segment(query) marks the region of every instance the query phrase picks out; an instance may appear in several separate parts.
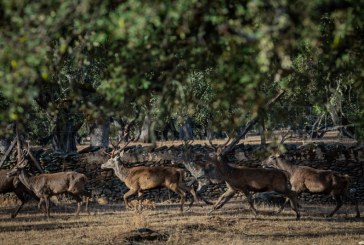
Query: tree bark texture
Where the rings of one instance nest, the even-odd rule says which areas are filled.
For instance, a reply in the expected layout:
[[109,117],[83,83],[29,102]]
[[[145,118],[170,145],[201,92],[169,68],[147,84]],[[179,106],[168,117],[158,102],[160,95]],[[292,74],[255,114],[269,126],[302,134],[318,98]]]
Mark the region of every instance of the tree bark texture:
[[82,125],[83,121],[75,115],[67,113],[60,112],[57,116],[55,122],[55,127],[53,131],[52,145],[54,151],[66,153],[76,152],[77,150],[76,144],[77,144],[76,140],[77,132]]
[[96,120],[91,124],[90,131],[91,129],[90,138],[90,146],[93,146],[107,148],[109,144],[110,121],[110,119],[109,118],[105,118],[102,120]]

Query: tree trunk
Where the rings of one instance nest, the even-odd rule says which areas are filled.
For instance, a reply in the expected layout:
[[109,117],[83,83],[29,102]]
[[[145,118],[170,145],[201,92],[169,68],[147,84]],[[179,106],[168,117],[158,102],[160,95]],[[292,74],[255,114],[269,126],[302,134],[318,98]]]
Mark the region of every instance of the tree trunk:
[[154,141],[154,137],[153,130],[154,126],[149,114],[147,114],[144,119],[143,126],[142,124],[141,132],[139,137],[139,141],[141,141],[144,143],[150,143]]
[[265,129],[265,123],[263,113],[259,118],[259,132],[261,140],[261,146],[263,146],[263,148],[266,144]]
[[90,146],[94,146],[98,147],[107,148],[109,144],[109,136],[110,126],[110,122],[109,118],[105,118],[102,120],[95,120],[92,124],[90,128],[91,131],[90,136]]
[[52,144],[53,150],[59,152],[66,153],[77,152],[76,141],[77,132],[82,125],[83,121],[75,115],[68,113],[64,113],[60,112],[57,116],[55,124],[56,124],[53,133]]
[[174,121],[172,120],[173,119],[169,120],[165,126],[164,126],[162,134],[164,140],[173,140],[178,139],[179,135],[179,133],[176,129]]
[[[240,130],[238,134],[232,142],[228,145],[225,148],[220,155],[223,157],[227,155],[228,153],[234,149],[234,148],[239,142],[249,131],[257,122],[259,117],[260,112],[258,115],[258,116],[253,117],[251,120],[246,123],[245,127]],[[270,109],[270,108],[280,97],[284,95],[285,91],[280,91],[280,92],[267,102],[260,111],[264,111]]]
[[11,140],[8,138],[2,138],[4,139],[0,139],[0,153],[5,153],[9,147],[11,143]]
[[188,118],[184,124],[181,127],[179,131],[179,138],[184,140],[188,140],[193,139],[193,133],[192,122],[191,118]]

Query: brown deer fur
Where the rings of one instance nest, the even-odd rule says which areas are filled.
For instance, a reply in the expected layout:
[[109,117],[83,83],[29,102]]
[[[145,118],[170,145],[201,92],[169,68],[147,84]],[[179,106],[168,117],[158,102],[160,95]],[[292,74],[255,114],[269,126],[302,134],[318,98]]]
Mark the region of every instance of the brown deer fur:
[[221,207],[221,203],[219,203],[223,198],[224,195],[233,195],[236,191],[240,191],[246,196],[251,209],[256,216],[257,213],[254,207],[250,192],[259,192],[274,191],[284,196],[290,200],[292,208],[296,214],[296,220],[300,219],[300,214],[298,209],[297,196],[291,189],[288,176],[284,171],[273,169],[250,168],[246,167],[233,167],[226,163],[228,162],[221,156],[222,147],[214,147],[215,151],[215,156],[212,160],[215,164],[220,177],[225,181],[229,190],[223,194],[210,212]]
[[37,176],[29,176],[25,169],[24,169],[27,164],[27,160],[24,163],[17,166],[7,173],[9,177],[17,175],[19,176],[19,180],[40,199],[38,206],[39,209],[41,209],[43,203],[45,203],[46,213],[48,217],[50,216],[49,209],[49,200],[51,196],[60,194],[67,193],[71,194],[76,201],[78,205],[76,215],[79,215],[80,209],[82,205],[82,196],[86,196],[86,210],[89,214],[88,207],[88,203],[90,195],[85,189],[85,185],[87,182],[87,177],[83,174],[75,172],[62,172],[50,174],[41,174]]
[[333,216],[339,209],[343,205],[342,198],[347,197],[355,205],[356,211],[356,217],[360,217],[360,214],[357,201],[348,195],[348,186],[351,180],[350,175],[343,174],[330,170],[321,170],[306,166],[300,166],[289,163],[288,161],[277,155],[274,156],[271,156],[262,163],[265,166],[269,166],[277,168],[288,172],[290,176],[290,182],[292,186],[292,190],[300,194],[303,192],[315,193],[320,194],[330,195],[334,197],[337,203],[335,208],[329,215],[329,217]]
[[19,177],[11,177],[7,178],[7,175],[8,171],[6,170],[0,170],[0,194],[6,194],[4,193],[14,192],[21,202],[14,212],[11,214],[11,218],[15,218],[22,207],[28,200],[29,199],[25,196],[28,195],[35,196],[29,191],[28,191],[26,187],[22,184],[18,178]]
[[195,200],[198,201],[198,200],[194,191],[193,188],[187,187],[183,182],[184,170],[172,167],[148,167],[144,166],[132,167],[131,168],[125,167],[121,161],[120,156],[115,157],[111,158],[105,163],[101,165],[101,169],[113,169],[115,174],[130,190],[124,194],[124,202],[127,207],[131,208],[131,206],[128,202],[128,197],[134,194],[138,193],[138,197],[140,202],[144,191],[146,190],[165,187],[178,194],[181,198],[181,204],[180,209],[182,212],[186,194],[185,191],[190,191],[193,196],[194,200],[190,202],[190,208]]

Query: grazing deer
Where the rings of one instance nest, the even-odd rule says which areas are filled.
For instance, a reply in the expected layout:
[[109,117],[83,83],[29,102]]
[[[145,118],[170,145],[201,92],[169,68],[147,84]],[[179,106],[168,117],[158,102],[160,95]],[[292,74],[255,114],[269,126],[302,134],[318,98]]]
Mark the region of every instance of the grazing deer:
[[[321,170],[306,166],[295,165],[282,158],[280,155],[276,154],[269,157],[264,161],[262,163],[263,166],[274,167],[285,171],[289,173],[290,177],[290,181],[292,188],[298,195],[305,192],[329,195],[333,196],[336,201],[336,208],[327,216],[332,217],[336,213],[343,204],[342,199],[343,197],[347,197],[355,206],[356,212],[356,217],[360,217],[360,214],[357,201],[348,195],[348,186],[351,180],[350,176],[345,174],[341,174],[337,172],[330,170]],[[285,206],[283,205],[280,210],[281,212]]]
[[85,189],[85,185],[87,182],[87,177],[83,174],[75,172],[62,172],[50,174],[41,174],[37,176],[30,176],[24,168],[28,165],[28,161],[24,159],[19,163],[11,170],[7,174],[8,178],[14,176],[18,176],[19,179],[25,187],[33,192],[40,200],[38,204],[38,208],[41,209],[44,202],[47,217],[50,217],[50,210],[49,203],[50,197],[56,195],[66,193],[70,193],[77,202],[78,208],[77,206],[76,216],[78,216],[83,202],[82,200],[82,196],[86,196],[86,212],[90,214],[88,210],[88,204],[90,195]]
[[138,193],[139,204],[143,201],[141,199],[145,190],[165,187],[178,194],[181,199],[181,203],[180,210],[183,211],[183,206],[185,201],[186,191],[189,191],[193,197],[189,206],[191,207],[194,201],[199,202],[194,190],[194,189],[186,186],[183,181],[184,174],[184,170],[172,167],[148,167],[144,166],[130,167],[132,168],[125,167],[121,160],[124,153],[124,150],[130,141],[129,140],[121,150],[115,152],[116,147],[114,145],[114,149],[111,154],[107,153],[110,157],[108,161],[101,165],[101,169],[113,169],[115,174],[130,190],[124,194],[124,198],[125,206],[131,208],[131,206],[128,201],[128,197],[134,194]]
[[[223,149],[231,139],[229,139],[226,143],[219,147],[215,147],[210,141],[211,146],[215,151],[215,156],[212,160],[216,165],[217,170],[221,178],[226,182],[229,189],[235,192],[242,192],[246,197],[253,213],[255,215],[258,213],[254,207],[250,192],[259,192],[274,191],[284,196],[290,200],[292,209],[296,212],[296,220],[300,220],[300,214],[298,208],[297,197],[296,193],[291,190],[288,177],[286,172],[276,169],[266,169],[242,167],[239,168],[230,166],[222,156]],[[221,207],[219,203],[216,203],[210,212]],[[221,196],[219,200],[222,200]]]
[[17,177],[11,177],[7,178],[7,175],[8,171],[6,170],[1,170],[0,173],[0,194],[4,194],[10,192],[14,192],[16,196],[17,196],[21,203],[11,215],[11,218],[15,218],[22,207],[27,201],[28,203],[28,199],[27,195],[34,197],[34,194],[28,190],[27,189],[20,181]]

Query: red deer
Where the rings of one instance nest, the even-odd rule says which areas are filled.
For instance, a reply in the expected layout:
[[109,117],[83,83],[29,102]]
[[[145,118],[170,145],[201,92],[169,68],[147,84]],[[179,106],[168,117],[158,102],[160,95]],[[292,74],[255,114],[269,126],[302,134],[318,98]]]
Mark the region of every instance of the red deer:
[[11,218],[15,218],[22,207],[28,200],[30,198],[26,196],[34,196],[20,181],[17,177],[11,177],[7,178],[7,175],[8,171],[6,170],[1,170],[0,173],[0,194],[4,194],[10,192],[14,192],[16,196],[17,196],[21,203],[11,215]]
[[111,154],[108,154],[111,158],[105,163],[101,165],[101,169],[113,169],[115,174],[129,189],[123,196],[126,207],[132,208],[128,201],[128,197],[134,194],[138,193],[139,203],[142,203],[141,199],[144,192],[146,190],[165,187],[178,194],[181,199],[181,203],[180,210],[183,211],[183,206],[185,201],[186,191],[188,191],[192,194],[193,198],[189,206],[191,207],[194,201],[198,202],[194,189],[186,186],[183,181],[184,174],[184,170],[173,167],[156,167],[138,166],[129,168],[125,166],[121,160],[128,142],[124,147],[115,154],[115,147]]
[[[292,191],[289,183],[289,179],[286,172],[275,169],[267,169],[243,167],[233,167],[228,164],[225,158],[222,157],[223,148],[229,141],[229,140],[222,146],[216,147],[210,142],[211,146],[215,151],[215,156],[212,160],[216,165],[217,170],[221,179],[225,181],[231,193],[226,192],[220,197],[219,201],[223,199],[222,197],[238,191],[244,193],[247,199],[253,213],[255,215],[258,213],[254,207],[250,192],[259,192],[274,191],[286,197],[291,203],[291,208],[295,211],[297,220],[300,220],[300,214],[298,208],[297,197],[296,193]],[[210,212],[221,207],[221,205],[218,201]]]
[[[306,166],[300,166],[292,164],[278,155],[272,155],[262,163],[263,166],[267,166],[277,168],[285,171],[289,173],[290,177],[290,181],[292,188],[298,195],[304,192],[314,193],[321,194],[330,195],[334,197],[336,201],[336,208],[327,216],[332,217],[336,213],[343,204],[342,199],[343,197],[347,197],[355,206],[356,212],[356,217],[360,217],[360,214],[358,206],[358,202],[348,195],[348,186],[351,180],[350,176],[345,174],[341,174],[337,172],[330,170],[321,170]],[[284,208],[283,204],[280,211]]]
[[[198,198],[203,200],[207,205],[212,205],[213,203],[205,199],[202,194],[207,188],[208,184],[217,184],[225,182],[219,177],[217,170],[216,172],[216,167],[213,163],[209,162],[195,161],[192,155],[191,150],[191,142],[185,141],[182,148],[182,155],[181,159],[172,160],[172,164],[180,163],[184,165],[185,167],[191,174],[194,179],[188,186],[189,186],[195,182],[199,183],[196,192]],[[221,206],[233,197],[235,193],[233,190],[228,190],[227,194],[224,197],[224,201]]]
[[67,193],[71,194],[76,201],[78,205],[76,213],[78,217],[83,201],[81,196],[86,196],[86,210],[89,214],[88,208],[88,204],[90,195],[85,189],[85,185],[87,182],[87,177],[83,174],[75,172],[62,172],[50,174],[42,174],[35,176],[30,176],[25,169],[28,163],[24,158],[21,162],[10,171],[9,171],[7,175],[8,177],[17,176],[22,183],[25,187],[33,192],[40,200],[37,207],[41,209],[44,202],[45,205],[46,215],[50,218],[50,209],[49,205],[50,197],[56,195],[60,194]]

